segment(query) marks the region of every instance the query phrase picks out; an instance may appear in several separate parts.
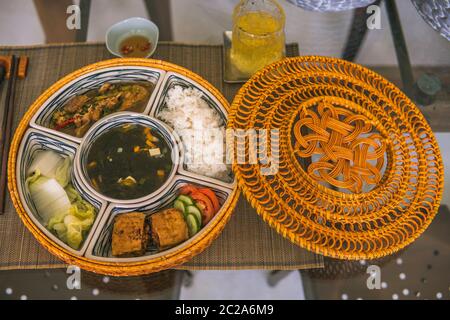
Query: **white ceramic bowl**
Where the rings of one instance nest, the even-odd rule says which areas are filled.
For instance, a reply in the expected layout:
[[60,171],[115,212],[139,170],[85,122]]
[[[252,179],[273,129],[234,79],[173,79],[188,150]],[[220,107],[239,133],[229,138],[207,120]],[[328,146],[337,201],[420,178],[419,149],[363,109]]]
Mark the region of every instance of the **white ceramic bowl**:
[[149,39],[151,45],[151,49],[149,53],[145,58],[152,56],[157,46],[159,35],[159,29],[154,23],[149,20],[142,18],[138,17],[134,17],[119,22],[110,27],[107,32],[106,37],[106,46],[110,53],[117,56],[122,57],[126,57],[120,53],[120,45],[123,40],[131,36],[136,35],[141,35]]
[[[119,112],[105,117],[95,123],[88,131],[76,152],[75,159],[75,179],[81,182],[86,192],[97,198],[113,203],[119,203],[127,205],[151,201],[151,203],[164,196],[164,192],[170,185],[173,181],[181,160],[180,161],[179,137],[165,124],[158,120],[145,115],[132,112]],[[91,185],[87,172],[87,159],[91,146],[98,137],[112,129],[125,124],[137,124],[151,128],[159,133],[167,144],[171,152],[172,168],[165,182],[157,189],[142,197],[131,199],[116,199],[108,196],[98,191]]]

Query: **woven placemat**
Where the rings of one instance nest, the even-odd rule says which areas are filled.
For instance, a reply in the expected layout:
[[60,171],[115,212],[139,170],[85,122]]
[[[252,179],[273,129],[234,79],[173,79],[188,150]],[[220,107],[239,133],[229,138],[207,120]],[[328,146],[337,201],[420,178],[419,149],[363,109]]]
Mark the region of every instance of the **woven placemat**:
[[[205,251],[180,268],[189,269],[270,269],[274,270],[316,268],[323,266],[323,258],[296,246],[283,238],[263,222],[246,200],[240,198],[232,218],[218,239]],[[23,47],[0,47],[0,55],[27,55],[30,60],[27,78],[17,81],[15,104],[14,126],[16,126],[31,103],[47,88],[61,77],[85,65],[99,61],[112,58],[102,43],[84,43],[80,44],[46,45]],[[0,218],[0,270],[13,269],[29,269],[65,267],[63,263],[44,249],[24,226],[16,213],[10,200],[8,199],[6,211]],[[222,45],[193,45],[161,42],[153,58],[171,62],[185,67],[199,74],[214,85],[231,102],[240,86],[239,84],[225,84],[222,79]],[[298,55],[298,45],[292,44],[287,46],[287,55],[292,56]],[[3,107],[6,91],[5,82],[0,89],[0,102]]]

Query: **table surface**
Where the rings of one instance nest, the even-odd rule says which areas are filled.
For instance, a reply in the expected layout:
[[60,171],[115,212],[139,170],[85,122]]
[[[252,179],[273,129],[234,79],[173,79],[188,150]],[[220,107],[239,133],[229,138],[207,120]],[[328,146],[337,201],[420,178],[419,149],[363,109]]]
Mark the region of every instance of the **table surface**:
[[[406,292],[413,298],[435,298],[440,292],[447,300],[450,295],[450,277],[447,272],[450,266],[449,233],[445,231],[450,227],[449,212],[450,198],[447,191],[450,187],[446,183],[440,212],[430,228],[417,241],[397,255],[384,260],[353,262],[344,262],[315,255],[292,245],[265,225],[245,200],[241,199],[231,220],[222,234],[206,252],[183,267],[190,269],[228,269],[251,268],[279,270],[284,269],[298,269],[315,266],[323,267],[302,273],[304,284],[310,297],[355,299],[359,297],[390,298],[394,296],[407,297]],[[15,116],[15,127],[26,108],[44,89],[67,73],[84,65],[110,57],[102,44],[71,44],[28,47],[0,47],[0,54],[26,54],[31,56],[29,78],[41,79],[29,83],[27,79],[18,81],[19,97],[15,100],[20,109]],[[225,84],[221,78],[221,46],[195,46],[161,42],[155,57],[173,62],[186,67],[203,76],[221,91],[230,102],[240,85]],[[159,298],[175,298],[180,287],[180,271],[168,271],[145,277],[111,279],[84,272],[86,297],[93,298],[92,291],[96,288],[111,293],[105,297],[123,297],[129,294],[128,285],[134,286],[133,297],[151,298],[155,297],[147,283],[154,283]],[[18,292],[24,292],[39,283],[43,284],[37,297],[71,298],[72,293],[64,288],[67,275],[65,269],[48,270],[13,270],[0,272],[0,298],[19,298]],[[419,107],[429,122],[439,141],[443,157],[446,178],[450,172],[450,120],[450,67],[428,67],[414,66],[413,71],[416,78],[423,73],[433,73],[441,80],[443,89],[438,93],[433,104]],[[0,265],[0,269],[59,267],[63,266],[37,244],[23,227],[19,246],[36,245],[38,259],[45,257],[48,261],[41,260],[33,265]],[[383,283],[389,289],[368,291],[366,285],[366,268],[372,264],[379,265],[385,275]],[[236,250],[236,245],[230,248],[236,255],[228,260],[220,259],[220,253],[227,254],[227,240],[238,236],[243,219],[248,227],[246,236],[249,242],[242,250]],[[402,88],[398,67],[375,67],[367,66]],[[255,251],[261,254],[259,242],[268,238],[264,248],[266,254],[275,248],[285,248],[281,258],[270,259],[262,254],[259,259],[248,260],[249,254]],[[5,251],[5,239],[18,236],[8,232],[3,221],[16,214],[10,205],[6,216],[0,218],[0,253]],[[5,288],[14,288],[14,294],[5,294]],[[4,98],[4,90],[0,87],[0,103]],[[10,252],[16,249],[7,248]]]
[[[300,248],[283,238],[262,221],[248,202],[241,198],[230,221],[220,236],[202,253],[179,268],[188,269],[298,269],[322,267],[322,257]],[[14,126],[16,126],[31,103],[49,86],[66,74],[90,63],[111,58],[103,44],[70,44],[60,45],[29,47],[0,48],[0,55],[8,54],[25,55],[29,57],[28,77],[17,82],[15,103]],[[8,201],[6,213],[0,217],[0,269],[14,269],[23,268],[27,269],[60,267],[65,265],[39,245],[20,221],[10,201]],[[175,63],[185,67],[201,75],[221,91],[227,99],[231,102],[240,85],[225,84],[222,80],[222,46],[206,46],[160,43],[155,58]],[[288,45],[288,55],[296,55],[298,50],[296,45]],[[3,96],[6,90],[2,90]]]

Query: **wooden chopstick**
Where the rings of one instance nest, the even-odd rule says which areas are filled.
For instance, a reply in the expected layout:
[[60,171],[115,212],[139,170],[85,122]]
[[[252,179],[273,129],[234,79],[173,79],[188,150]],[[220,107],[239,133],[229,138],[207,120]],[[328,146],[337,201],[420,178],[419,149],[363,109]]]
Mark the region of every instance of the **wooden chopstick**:
[[1,166],[0,181],[0,215],[3,215],[5,210],[6,198],[7,166],[7,162],[13,125],[15,84],[16,78],[16,73],[17,61],[15,56],[13,54],[10,72],[10,77],[8,82],[6,96],[4,112],[4,117],[2,123],[1,134],[2,140],[0,151]]

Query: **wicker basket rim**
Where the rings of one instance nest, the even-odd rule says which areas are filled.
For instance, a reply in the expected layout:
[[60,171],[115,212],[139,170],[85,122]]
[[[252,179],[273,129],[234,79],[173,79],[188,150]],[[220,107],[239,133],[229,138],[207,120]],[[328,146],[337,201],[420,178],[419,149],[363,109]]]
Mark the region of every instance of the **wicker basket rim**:
[[43,92],[32,104],[20,122],[12,140],[8,161],[8,186],[13,204],[20,218],[28,229],[38,241],[42,245],[51,253],[68,264],[73,264],[92,272],[116,276],[126,276],[141,275],[155,272],[178,266],[186,262],[207,248],[219,235],[229,220],[236,204],[239,194],[237,186],[234,187],[218,216],[213,223],[207,226],[202,235],[186,246],[182,246],[168,255],[162,256],[157,259],[128,263],[99,261],[75,255],[52,241],[34,224],[26,212],[20,200],[16,178],[16,167],[17,153],[24,134],[29,127],[29,122],[44,102],[55,92],[69,82],[87,73],[106,68],[118,66],[138,66],[154,68],[178,73],[197,82],[209,91],[225,108],[229,112],[230,108],[229,104],[221,93],[205,79],[191,71],[181,66],[160,60],[135,58],[116,58],[91,64],[74,71],[60,79]]

